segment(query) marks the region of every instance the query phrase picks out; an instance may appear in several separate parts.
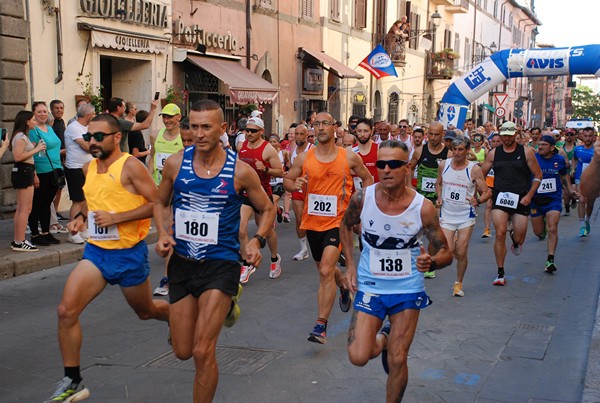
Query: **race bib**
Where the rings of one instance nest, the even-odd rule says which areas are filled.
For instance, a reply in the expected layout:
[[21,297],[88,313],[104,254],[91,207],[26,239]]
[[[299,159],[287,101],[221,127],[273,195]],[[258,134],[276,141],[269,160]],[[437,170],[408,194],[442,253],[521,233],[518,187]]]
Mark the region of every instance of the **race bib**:
[[354,186],[356,190],[358,190],[362,189],[362,180],[358,177],[353,177]]
[[154,157],[155,163],[155,165],[158,170],[162,170],[166,161],[167,158],[171,156],[171,154],[167,153],[156,153]]
[[409,277],[412,273],[412,269],[411,254],[409,249],[398,249],[388,250],[372,248],[370,251],[370,271],[372,275],[376,277],[396,278]]
[[424,177],[422,179],[421,185],[421,189],[422,191],[431,193],[436,191],[435,190],[436,178],[432,178]]
[[519,200],[519,195],[514,193],[508,192],[500,192],[497,197],[496,201],[496,205],[513,209],[517,209]]
[[466,202],[466,189],[462,187],[456,186],[448,185],[444,192],[444,202],[448,202],[458,204],[462,204]]
[[556,178],[546,178],[541,181],[540,185],[536,191],[540,194],[549,193],[553,193],[557,191],[557,187]]
[[101,228],[95,223],[94,212],[89,210],[88,215],[88,228],[89,238],[96,241],[116,240],[120,239],[117,226],[115,225],[108,227]]
[[590,164],[591,163],[582,163],[582,171],[580,172],[584,172],[587,169]]
[[219,213],[209,213],[176,209],[175,216],[175,237],[182,240],[195,243],[214,245],[218,244]]
[[337,217],[337,197],[335,196],[312,194],[308,194],[308,214],[318,216]]

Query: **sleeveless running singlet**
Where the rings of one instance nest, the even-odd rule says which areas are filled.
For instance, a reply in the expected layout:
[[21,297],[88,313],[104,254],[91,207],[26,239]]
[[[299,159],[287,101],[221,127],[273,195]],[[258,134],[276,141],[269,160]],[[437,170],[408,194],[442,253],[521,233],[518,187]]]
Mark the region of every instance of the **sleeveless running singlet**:
[[447,160],[448,150],[445,146],[439,154],[432,154],[427,145],[423,145],[422,152],[417,164],[417,191],[428,199],[433,200],[437,197],[435,189],[435,185],[437,178],[439,163],[442,160]]
[[532,178],[532,174],[527,164],[524,146],[517,143],[516,148],[512,153],[506,153],[501,145],[495,149],[494,161],[493,164],[495,173],[494,188],[499,192],[510,192],[522,196],[528,192],[531,187]]
[[126,222],[105,228],[99,228],[95,223],[93,212],[99,210],[118,213],[133,210],[147,203],[146,199],[141,195],[132,193],[123,187],[121,180],[123,166],[128,158],[136,158],[124,152],[123,155],[109,166],[106,173],[101,174],[97,173],[97,158],[90,161],[83,190],[88,207],[88,221],[89,243],[105,249],[123,249],[133,247],[145,238],[149,232],[151,219],[145,219]]
[[248,148],[248,141],[246,140],[242,145],[239,151],[239,159],[249,164],[257,173],[259,177],[261,185],[269,197],[272,195],[272,190],[269,182],[271,177],[266,172],[257,170],[256,165],[256,161],[261,161],[266,167],[270,167],[269,163],[263,159],[263,153],[265,148],[269,143],[265,140],[258,148]]
[[221,171],[213,178],[205,179],[197,176],[193,168],[193,159],[195,151],[195,145],[185,148],[181,166],[173,186],[173,210],[174,224],[173,231],[176,244],[174,249],[179,255],[196,260],[217,260],[240,261],[238,236],[242,198],[236,191],[234,185],[234,175],[236,163],[236,153],[230,150],[226,151],[226,161]]
[[308,150],[304,162],[301,176],[308,176],[308,181],[302,218],[301,229],[317,231],[325,231],[339,226],[350,199],[353,184],[349,166],[347,160],[346,149],[336,146],[337,156],[333,161],[326,163],[320,162],[317,158],[313,149]]
[[447,224],[461,224],[467,222],[468,220],[476,217],[476,213],[474,209],[467,199],[474,196],[476,186],[472,178],[472,169],[477,164],[473,161],[469,161],[466,168],[459,170],[452,169],[452,158],[446,160],[446,165],[442,174],[442,193],[441,197],[443,201],[440,211],[440,216]]
[[[358,146],[352,148],[352,151],[359,155],[363,161],[364,164],[373,178],[374,182],[375,183],[379,182],[377,169],[376,165],[378,148],[378,144],[373,142],[369,151],[366,155],[360,154]],[[356,189],[362,189],[362,182],[359,177],[353,175],[354,184]]]
[[394,294],[415,293],[424,291],[424,276],[416,268],[416,259],[419,255],[422,235],[421,209],[424,197],[417,193],[408,208],[400,214],[393,216],[385,214],[378,208],[375,197],[376,183],[365,189],[364,201],[361,215],[362,231],[361,235],[363,247],[359,261],[357,274],[359,291],[376,294]]
[[164,136],[165,130],[163,127],[158,134],[154,146],[154,161],[153,178],[155,183],[159,185],[162,178],[162,172],[166,159],[173,154],[174,154],[183,149],[183,143],[180,134],[173,140],[167,140]]

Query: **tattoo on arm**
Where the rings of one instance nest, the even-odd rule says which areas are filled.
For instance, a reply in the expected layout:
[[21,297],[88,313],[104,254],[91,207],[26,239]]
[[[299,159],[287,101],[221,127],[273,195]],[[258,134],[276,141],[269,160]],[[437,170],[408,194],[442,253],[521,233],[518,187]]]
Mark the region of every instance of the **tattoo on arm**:
[[434,222],[431,223],[424,227],[424,233],[429,241],[429,245],[433,248],[436,254],[440,249],[447,247],[440,235],[440,233],[443,238],[443,233],[439,230],[440,226],[439,225],[439,218],[436,213],[434,216]]
[[344,215],[343,222],[348,227],[352,227],[352,226],[360,223],[360,215],[362,210],[363,202],[363,195],[364,189],[361,189],[354,194],[351,198],[347,209]]
[[354,310],[352,315],[348,333],[348,346],[349,346],[354,342],[355,338],[355,331],[358,311]]

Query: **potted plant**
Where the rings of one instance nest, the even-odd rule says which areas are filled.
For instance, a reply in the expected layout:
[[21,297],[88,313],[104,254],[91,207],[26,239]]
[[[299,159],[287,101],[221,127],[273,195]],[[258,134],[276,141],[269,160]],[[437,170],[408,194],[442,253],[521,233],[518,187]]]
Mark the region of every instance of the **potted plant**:
[[92,82],[92,75],[93,74],[89,73],[83,77],[84,79],[80,77],[77,78],[77,82],[78,82],[83,91],[83,95],[75,95],[76,102],[80,99],[85,99],[89,103],[94,106],[96,113],[99,114],[104,111],[104,99],[102,95],[103,86],[101,85],[94,89]]

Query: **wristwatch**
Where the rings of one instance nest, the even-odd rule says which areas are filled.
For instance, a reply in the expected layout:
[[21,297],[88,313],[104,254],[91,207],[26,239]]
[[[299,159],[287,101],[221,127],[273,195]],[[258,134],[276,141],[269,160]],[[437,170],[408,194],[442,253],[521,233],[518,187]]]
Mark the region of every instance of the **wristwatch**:
[[266,243],[266,238],[258,234],[255,234],[253,238],[256,238],[259,242],[260,247],[261,249],[265,247]]
[[430,267],[428,271],[431,272],[433,272],[439,268],[435,260],[432,258],[431,260]]

